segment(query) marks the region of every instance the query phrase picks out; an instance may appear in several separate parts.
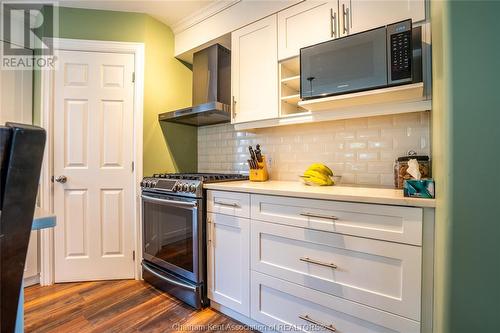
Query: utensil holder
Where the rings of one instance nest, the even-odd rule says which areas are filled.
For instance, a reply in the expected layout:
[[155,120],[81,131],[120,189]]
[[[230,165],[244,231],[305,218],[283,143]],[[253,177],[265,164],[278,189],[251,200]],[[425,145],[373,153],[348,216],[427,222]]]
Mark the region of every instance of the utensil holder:
[[262,154],[262,162],[257,162],[259,168],[257,169],[250,169],[249,172],[249,181],[262,182],[266,181],[270,178],[269,177],[267,169],[266,157]]

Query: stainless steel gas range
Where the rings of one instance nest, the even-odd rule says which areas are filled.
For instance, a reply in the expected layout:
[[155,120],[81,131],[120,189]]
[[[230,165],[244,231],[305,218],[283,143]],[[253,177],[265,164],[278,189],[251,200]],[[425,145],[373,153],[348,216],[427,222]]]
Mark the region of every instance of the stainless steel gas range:
[[197,309],[208,305],[206,286],[206,199],[203,183],[239,180],[244,180],[249,178],[238,174],[215,174],[201,173],[199,174],[156,174],[152,177],[144,178],[141,183],[142,195],[143,257],[142,265],[143,269],[143,279],[157,288],[166,292],[184,301]]

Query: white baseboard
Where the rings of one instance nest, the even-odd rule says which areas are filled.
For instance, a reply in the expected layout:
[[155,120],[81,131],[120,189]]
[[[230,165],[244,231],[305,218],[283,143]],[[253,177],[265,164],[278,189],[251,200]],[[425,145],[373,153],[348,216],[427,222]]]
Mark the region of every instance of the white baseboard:
[[38,274],[30,277],[26,277],[23,279],[24,285],[24,287],[33,286],[31,285],[39,284],[40,282],[40,277]]

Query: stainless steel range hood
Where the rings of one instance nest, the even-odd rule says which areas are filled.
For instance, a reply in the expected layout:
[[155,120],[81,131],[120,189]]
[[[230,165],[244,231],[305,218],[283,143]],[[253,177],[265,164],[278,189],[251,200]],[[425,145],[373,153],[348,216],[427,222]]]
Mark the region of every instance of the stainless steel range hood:
[[165,112],[159,115],[159,120],[164,121],[194,126],[201,126],[229,122],[231,118],[230,103],[230,91],[231,87],[230,80],[230,51],[218,44],[216,44],[197,52],[193,56],[193,74],[192,107]]

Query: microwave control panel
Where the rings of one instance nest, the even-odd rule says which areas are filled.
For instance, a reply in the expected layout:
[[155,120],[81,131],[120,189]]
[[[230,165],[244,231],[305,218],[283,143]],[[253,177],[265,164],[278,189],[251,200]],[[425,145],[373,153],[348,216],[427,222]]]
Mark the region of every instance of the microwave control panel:
[[388,66],[389,70],[389,79],[390,83],[396,83],[412,81],[412,27],[411,20],[405,21],[388,26],[388,49],[390,65]]

